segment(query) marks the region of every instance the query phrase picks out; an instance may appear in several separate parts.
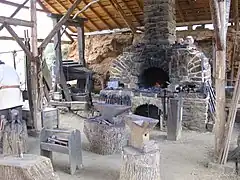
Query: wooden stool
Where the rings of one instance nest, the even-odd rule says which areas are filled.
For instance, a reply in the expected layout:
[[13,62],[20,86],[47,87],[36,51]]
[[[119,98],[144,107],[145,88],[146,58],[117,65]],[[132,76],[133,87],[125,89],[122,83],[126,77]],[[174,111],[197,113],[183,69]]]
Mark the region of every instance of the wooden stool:
[[125,115],[124,118],[131,131],[130,139],[127,147],[124,147],[122,158],[122,165],[120,173],[120,180],[160,180],[160,153],[158,145],[155,141],[149,141],[149,132],[155,127],[159,120],[144,117],[136,115]]
[[44,157],[36,155],[29,154],[25,154],[22,159],[17,156],[10,155],[8,156],[1,156],[0,159],[0,179],[5,180],[34,180],[60,180],[58,176],[54,173],[53,169],[52,164],[49,158]]

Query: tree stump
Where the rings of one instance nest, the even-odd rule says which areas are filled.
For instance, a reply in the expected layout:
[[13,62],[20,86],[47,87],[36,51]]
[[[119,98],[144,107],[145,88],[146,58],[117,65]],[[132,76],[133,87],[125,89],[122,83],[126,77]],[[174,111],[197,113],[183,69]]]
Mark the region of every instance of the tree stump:
[[144,147],[142,151],[140,151],[135,148],[128,146],[129,147],[124,147],[124,150],[122,156],[122,165],[120,173],[120,180],[160,180],[160,152],[158,147],[156,143],[151,141],[150,142],[144,146]]
[[126,146],[128,134],[124,123],[114,124],[109,125],[107,124],[101,124],[97,121],[96,121],[89,119],[84,121],[84,126],[84,130],[83,130],[90,144],[90,151],[91,151],[98,154],[105,155],[110,155],[116,153],[121,152],[123,147]]
[[53,168],[51,162],[51,160],[45,157],[35,155],[27,154],[22,157],[24,158],[20,158],[17,156],[4,156],[0,158],[0,179],[7,180],[60,180],[58,176],[54,174]]
[[10,119],[6,120],[2,134],[3,148],[3,154],[12,154],[27,153],[28,149],[27,140],[28,137],[27,130],[26,122],[20,118],[17,110],[11,110],[10,115]]

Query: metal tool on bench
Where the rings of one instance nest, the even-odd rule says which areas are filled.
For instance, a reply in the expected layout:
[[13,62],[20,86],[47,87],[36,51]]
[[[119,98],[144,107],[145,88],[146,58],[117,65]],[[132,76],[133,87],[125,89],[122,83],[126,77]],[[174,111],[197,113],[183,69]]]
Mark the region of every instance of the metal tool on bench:
[[77,169],[82,167],[82,158],[81,137],[80,130],[66,131],[58,129],[47,129],[43,128],[40,134],[40,147],[41,155],[50,158],[52,161],[52,153],[55,152],[61,153],[70,155],[69,156],[70,166],[70,172],[73,176]]

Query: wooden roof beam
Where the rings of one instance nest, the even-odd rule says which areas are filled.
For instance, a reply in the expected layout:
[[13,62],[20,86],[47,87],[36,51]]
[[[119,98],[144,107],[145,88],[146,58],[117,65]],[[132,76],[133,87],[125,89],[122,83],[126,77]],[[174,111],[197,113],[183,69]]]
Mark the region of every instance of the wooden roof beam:
[[140,26],[142,25],[138,18],[137,18],[133,12],[129,7],[127,3],[123,0],[121,0],[126,7],[129,12],[130,12],[131,16],[133,16],[136,20]]
[[184,21],[185,23],[185,19],[183,13],[183,12],[178,2],[176,2],[176,9],[178,12],[183,23]]
[[122,27],[116,20],[112,18],[112,16],[108,11],[101,3],[99,0],[98,4],[109,17],[119,28],[123,28]]
[[[102,18],[90,5],[89,9],[98,17],[98,19],[102,21],[104,25],[110,29],[114,29],[103,19]],[[87,5],[87,4],[86,0],[83,0],[84,4]]]
[[[55,12],[59,14],[62,14],[62,12],[61,12],[55,7],[51,5],[46,1],[44,1],[45,3],[53,9],[54,9]],[[75,32],[73,31],[75,30],[70,27],[67,28],[72,32]],[[88,27],[84,27],[88,30],[89,32],[89,28]],[[66,10],[67,10],[67,9],[66,8]]]
[[[190,5],[192,13],[193,11],[194,13],[195,7],[195,6],[192,0],[188,0],[188,4]],[[199,20],[198,16],[195,16],[196,20]]]
[[135,27],[131,24],[125,15],[123,11],[116,0],[109,0],[109,1],[111,4],[120,15],[126,24],[131,30],[134,34],[136,31]]
[[[93,25],[96,30],[100,31],[101,29],[98,25],[91,20],[91,18],[90,18],[83,12],[81,13],[83,17],[88,19],[88,23],[89,22]],[[67,1],[71,4],[73,4],[73,0],[69,0]],[[81,8],[77,7],[77,10],[80,11],[80,9]],[[85,24],[85,28],[87,26],[85,22],[84,26]]]

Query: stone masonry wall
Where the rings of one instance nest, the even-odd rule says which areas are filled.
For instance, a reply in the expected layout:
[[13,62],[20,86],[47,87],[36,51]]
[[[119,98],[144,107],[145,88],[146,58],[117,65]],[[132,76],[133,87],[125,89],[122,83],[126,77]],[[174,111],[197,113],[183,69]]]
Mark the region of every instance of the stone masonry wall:
[[110,78],[118,80],[125,84],[125,87],[132,88],[138,88],[139,78],[142,72],[147,69],[153,67],[160,68],[168,73],[168,65],[170,58],[169,50],[171,46],[175,41],[176,32],[175,9],[175,0],[144,0],[144,11],[145,31],[143,39],[140,43],[133,45],[126,50],[123,55],[118,57],[112,64],[110,71]]
[[209,101],[208,97],[184,97],[183,100],[183,117],[182,122],[183,120],[183,126],[187,128],[188,129],[198,131],[205,131],[206,129],[206,125],[208,118],[208,101]]
[[171,64],[169,72],[170,80],[171,83],[178,83],[184,81],[192,81],[198,84],[199,84],[205,80],[207,80],[211,83],[211,67],[208,59],[203,52],[197,49],[179,48],[175,49],[173,49],[172,52]]
[[176,36],[176,28],[175,7],[175,0],[144,0],[144,15],[145,31],[144,42],[153,48],[154,48],[153,51],[158,50],[156,46],[157,45],[168,44],[172,44],[175,42]]

